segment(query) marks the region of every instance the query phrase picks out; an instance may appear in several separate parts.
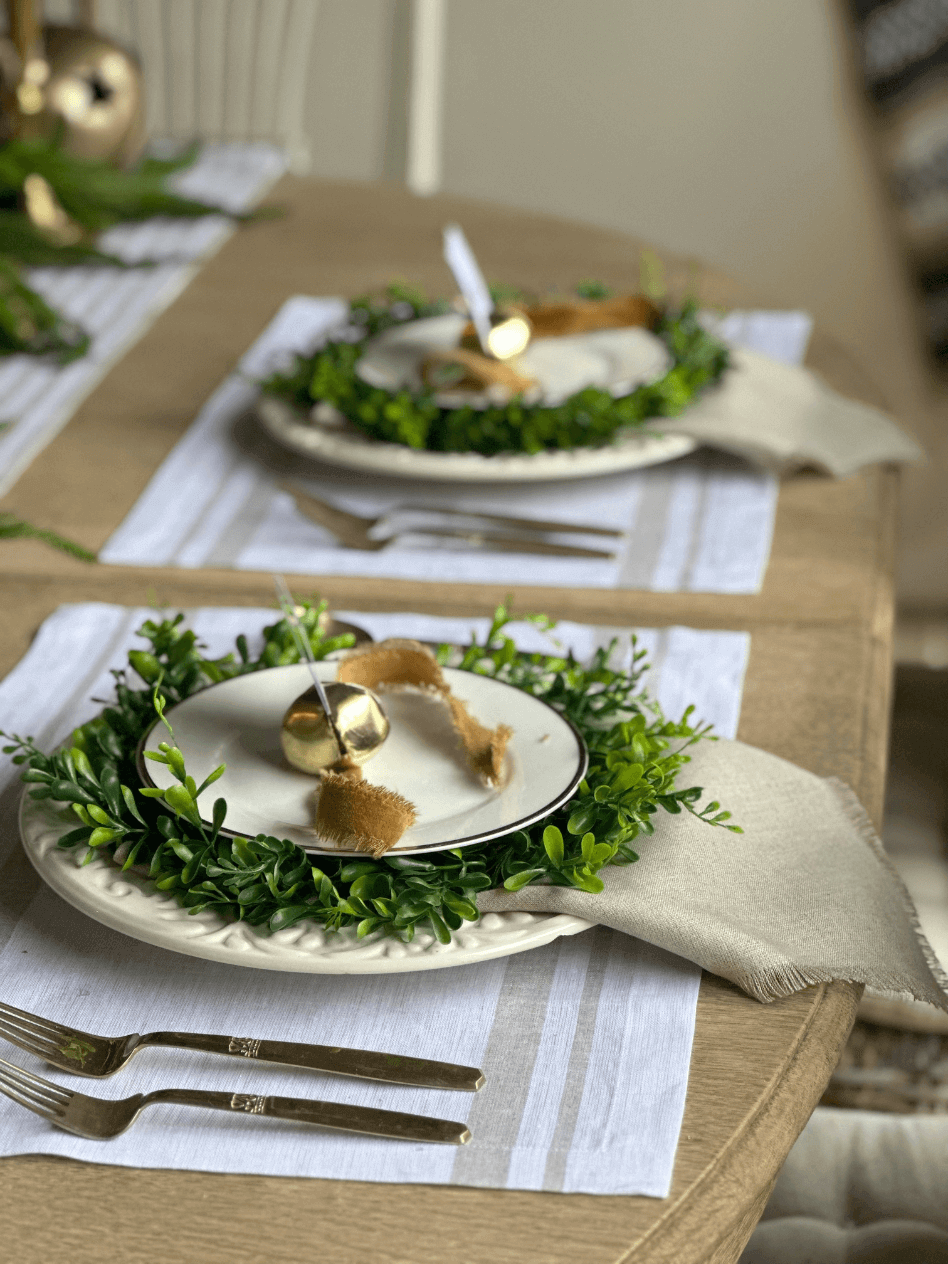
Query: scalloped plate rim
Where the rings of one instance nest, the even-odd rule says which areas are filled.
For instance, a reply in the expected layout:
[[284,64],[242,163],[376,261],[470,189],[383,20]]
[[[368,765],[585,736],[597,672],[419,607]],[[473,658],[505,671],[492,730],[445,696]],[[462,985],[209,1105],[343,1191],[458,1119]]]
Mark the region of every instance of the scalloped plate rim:
[[452,453],[432,452],[330,432],[303,420],[303,413],[277,396],[260,394],[254,412],[269,436],[299,454],[346,468],[399,477],[454,482],[529,482],[591,477],[667,462],[689,454],[699,446],[697,441],[685,435],[642,432],[603,447],[571,449],[533,454],[500,454],[488,457],[478,453]]
[[467,965],[541,947],[559,937],[581,933],[595,924],[572,914],[545,913],[488,913],[480,923],[466,924],[446,946],[426,933],[409,946],[378,932],[358,942],[352,927],[329,936],[315,925],[299,925],[271,935],[261,934],[245,923],[229,923],[208,910],[193,917],[171,896],[159,892],[137,875],[126,874],[103,858],[81,867],[76,861],[76,849],[59,849],[55,841],[66,824],[50,800],[35,801],[25,790],[20,802],[19,827],[26,855],[43,881],[68,904],[100,924],[148,944],[193,957],[242,967],[297,973],[334,974],[398,973]]

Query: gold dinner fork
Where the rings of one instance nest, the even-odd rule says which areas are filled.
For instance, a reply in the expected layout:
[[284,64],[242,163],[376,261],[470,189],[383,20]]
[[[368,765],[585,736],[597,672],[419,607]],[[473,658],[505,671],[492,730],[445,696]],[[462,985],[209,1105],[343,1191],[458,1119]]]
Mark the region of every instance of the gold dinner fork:
[[124,1132],[148,1104],[167,1103],[280,1119],[297,1123],[308,1123],[335,1130],[405,1140],[461,1145],[470,1142],[471,1135],[465,1124],[405,1113],[315,1100],[186,1089],[164,1089],[117,1100],[99,1099],[62,1087],[0,1059],[0,1092],[63,1130],[90,1139],[110,1139]]
[[478,1091],[486,1080],[478,1068],[418,1058],[342,1047],[184,1032],[157,1032],[110,1037],[91,1034],[27,1012],[0,1002],[0,1037],[56,1067],[77,1075],[93,1078],[107,1077],[124,1067],[135,1053],[146,1047],[183,1048],[392,1083],[457,1091]]
[[[490,530],[479,531],[475,527],[449,528],[419,525],[415,530],[419,533],[457,540],[502,551],[572,557],[612,559],[614,552],[598,550],[546,541],[528,533],[533,532],[563,532],[605,536],[616,540],[622,534],[612,529],[543,520],[521,519],[484,513],[470,513],[452,508],[423,508],[418,511],[454,516],[512,528],[525,534],[504,534]],[[300,513],[335,536],[345,547],[365,551],[380,551],[390,543],[393,537],[377,539],[370,534],[371,530],[391,515],[385,514],[375,518],[364,518],[339,509],[302,491],[290,483],[282,482],[279,487],[292,496]],[[414,511],[417,507],[405,505],[397,509]]]

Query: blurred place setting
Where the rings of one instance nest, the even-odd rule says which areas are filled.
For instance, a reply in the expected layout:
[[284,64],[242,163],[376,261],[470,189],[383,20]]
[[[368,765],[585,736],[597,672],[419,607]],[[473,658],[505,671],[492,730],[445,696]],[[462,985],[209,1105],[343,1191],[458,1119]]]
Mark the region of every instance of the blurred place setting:
[[947,6],[934,0],[806,0],[797,3],[517,0],[5,0],[0,41],[0,1157],[8,1191],[0,1223],[19,1260],[258,1260],[277,1252],[330,1261],[834,1264],[948,1260],[948,764],[948,544],[944,289]]

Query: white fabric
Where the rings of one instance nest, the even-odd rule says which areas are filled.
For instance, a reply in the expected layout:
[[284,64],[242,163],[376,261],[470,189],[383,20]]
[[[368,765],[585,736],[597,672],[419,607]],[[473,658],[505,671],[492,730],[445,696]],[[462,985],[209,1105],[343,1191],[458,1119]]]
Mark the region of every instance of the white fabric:
[[880,1112],[818,1108],[792,1149],[778,1179],[770,1201],[741,1258],[741,1264],[927,1264],[948,1264],[948,1117],[902,1116]]
[[307,88],[319,17],[319,0],[229,0],[225,3],[207,3],[202,0],[174,0],[169,14],[166,3],[153,0],[95,0],[95,28],[134,49],[142,63],[150,135],[189,141],[196,136],[213,141],[268,141],[287,151],[294,171],[306,172],[310,165],[310,140],[306,124]]
[[[472,487],[370,476],[308,464],[296,456],[271,458],[264,449],[250,455],[234,441],[234,426],[257,397],[253,382],[289,361],[293,352],[311,352],[346,315],[342,299],[290,298],[243,359],[239,370],[218,388],[99,555],[103,561],[128,565],[217,566],[307,574],[351,574],[448,582],[521,583],[526,573],[533,585],[743,593],[759,591],[767,567],[778,491],[775,477],[709,453],[658,467],[554,484]],[[348,549],[297,511],[291,496],[277,489],[280,477],[289,472],[303,490],[359,516],[376,517],[408,503],[600,525],[627,533],[616,560],[577,559],[465,549],[434,537],[406,535],[380,553]],[[799,313],[738,313],[722,332],[768,355],[797,363],[804,353],[810,320]],[[590,547],[591,536],[563,536],[564,541]]]
[[[71,1137],[0,1097],[0,1153],[50,1153],[135,1166],[664,1196],[669,1188],[684,1104],[700,972],[695,966],[629,936],[599,928],[532,952],[480,965],[397,976],[300,976],[217,965],[153,948],[105,929],[71,909],[41,884],[17,846],[16,807],[21,789],[8,756],[0,756],[0,963],[5,1001],[96,1033],[173,1028],[377,1048],[483,1066],[488,1085],[476,1096],[379,1085],[174,1051],[146,1052],[113,1080],[80,1083],[5,1045],[0,1055],[59,1082],[107,1097],[172,1086],[318,1097],[468,1120],[475,1140],[462,1150],[358,1138],[177,1107],[151,1107],[125,1136],[104,1144]],[[90,698],[110,696],[110,668],[123,664],[136,627],[153,612],[87,603],[61,608],[45,622],[27,656],[0,686],[0,729],[30,733],[47,749],[98,710]],[[747,634],[668,629],[641,634],[654,659],[653,688],[675,715],[686,697],[727,736],[735,731],[749,640]],[[467,639],[472,625],[484,632],[485,621],[355,613],[347,616],[379,637],[410,634],[426,639]],[[231,648],[237,632],[253,633],[277,616],[271,610],[204,609],[194,613],[191,623],[215,656]],[[554,635],[584,656],[618,631],[562,624]],[[528,650],[550,645],[533,625],[517,625],[516,636]]]
[[763,1218],[767,1220],[795,1216],[813,1217],[841,1226],[891,1219],[924,1221],[948,1233],[948,1116],[893,1115],[883,1112],[818,1107],[795,1144],[781,1172]]
[[789,1217],[784,1219],[767,1221],[758,1225],[740,1258],[740,1264],[948,1264],[948,1234],[922,1222],[907,1220],[885,1220],[858,1227],[843,1227],[810,1217]]
[[680,434],[748,459],[779,474],[810,466],[841,479],[855,473],[864,466],[883,462],[912,463],[923,458],[922,449],[881,411],[838,395],[807,370],[784,364],[743,347],[732,351],[731,366],[720,384],[707,392],[680,416],[647,424],[664,434]]
[[[13,485],[25,468],[58,433],[108,371],[182,291],[195,274],[200,262],[219,248],[235,230],[232,221],[223,214],[214,214],[193,219],[155,218],[141,222],[117,225],[100,236],[99,248],[132,264],[148,259],[160,261],[154,266],[126,270],[109,267],[48,267],[27,269],[27,279],[51,306],[86,329],[93,339],[86,355],[63,367],[49,359],[20,354],[0,358],[0,496]],[[207,145],[192,168],[174,178],[172,184],[180,193],[238,212],[249,208],[285,169],[285,157],[271,145]]]

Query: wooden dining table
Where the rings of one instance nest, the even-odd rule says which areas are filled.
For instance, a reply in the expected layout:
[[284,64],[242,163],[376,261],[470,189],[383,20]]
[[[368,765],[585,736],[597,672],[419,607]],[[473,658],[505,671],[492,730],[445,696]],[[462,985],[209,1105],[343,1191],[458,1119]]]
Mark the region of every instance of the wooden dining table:
[[[854,1020],[861,988],[842,981],[763,1005],[718,977],[703,975],[686,1105],[671,1194],[664,1199],[135,1169],[99,1164],[32,1155],[0,1159],[0,1238],[17,1264],[220,1260],[252,1264],[274,1256],[348,1264],[618,1264],[721,1264],[738,1258],[789,1150],[824,1090]],[[117,527],[201,406],[291,294],[357,295],[399,278],[443,294],[451,285],[439,251],[441,227],[450,220],[462,223],[489,276],[541,292],[593,277],[622,291],[636,287],[642,243],[617,233],[452,197],[415,198],[401,188],[285,177],[270,197],[283,213],[243,226],[100,384],[0,503],[7,510],[98,550]],[[803,472],[782,482],[770,563],[761,592],[751,595],[515,587],[513,608],[615,627],[684,625],[749,631],[751,644],[738,736],[822,775],[836,775],[852,786],[877,824],[881,815],[889,702],[896,473],[876,466],[841,481]],[[271,576],[254,572],[89,565],[28,540],[0,542],[0,674],[19,661],[40,624],[60,603],[92,600],[182,607],[272,604]],[[339,608],[482,616],[510,593],[510,586],[304,575],[290,578],[294,590],[319,593]],[[775,306],[769,298],[693,262],[663,256],[670,290],[690,288],[704,304],[729,308]],[[844,349],[816,330],[806,361],[836,389],[871,403],[886,404],[867,373]]]

